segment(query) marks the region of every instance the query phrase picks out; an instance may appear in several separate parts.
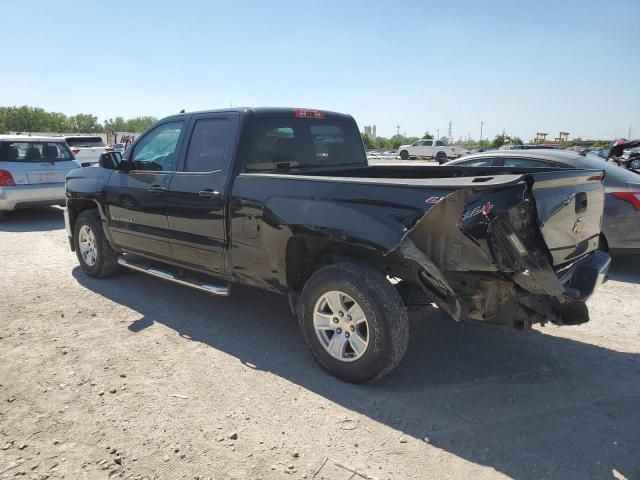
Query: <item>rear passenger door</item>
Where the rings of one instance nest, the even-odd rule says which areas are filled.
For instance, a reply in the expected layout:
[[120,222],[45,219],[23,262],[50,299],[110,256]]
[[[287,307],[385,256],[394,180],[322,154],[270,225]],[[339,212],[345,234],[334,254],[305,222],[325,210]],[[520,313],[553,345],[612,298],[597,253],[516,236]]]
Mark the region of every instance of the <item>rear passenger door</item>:
[[167,192],[167,209],[170,246],[174,259],[193,268],[224,275],[224,255],[227,242],[226,227],[227,183],[235,149],[240,116],[237,112],[223,113],[195,115],[192,120],[186,137],[188,142],[186,152],[180,162],[181,166],[172,179]]

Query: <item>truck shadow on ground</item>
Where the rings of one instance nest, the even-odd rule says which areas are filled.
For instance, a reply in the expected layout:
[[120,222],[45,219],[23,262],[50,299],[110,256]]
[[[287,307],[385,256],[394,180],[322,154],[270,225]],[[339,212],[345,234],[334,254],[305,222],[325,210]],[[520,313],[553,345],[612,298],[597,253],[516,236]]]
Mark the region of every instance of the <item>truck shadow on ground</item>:
[[27,209],[5,212],[2,219],[0,219],[0,231],[7,232],[32,232],[58,230],[64,228],[64,220],[62,207],[48,207],[42,208]]
[[617,256],[613,256],[611,266],[608,275],[609,279],[623,282],[640,284],[640,255],[621,255]]
[[491,467],[513,478],[524,479],[555,478],[612,478],[614,469],[630,479],[640,477],[640,356],[533,331],[526,334],[496,327],[452,322],[436,309],[411,315],[412,327],[409,351],[400,367],[380,382],[370,385],[351,385],[330,377],[315,364],[302,341],[297,325],[284,298],[247,287],[236,287],[231,298],[221,299],[132,273],[105,280],[91,279],[77,267],[72,273],[81,285],[141,314],[141,318],[128,327],[135,333],[158,322],[171,328],[187,339],[203,343],[233,356],[252,368],[269,371],[351,410],[397,430],[397,437],[389,437],[388,442],[398,442],[401,435],[410,436],[423,442],[426,436],[432,445],[477,464]]

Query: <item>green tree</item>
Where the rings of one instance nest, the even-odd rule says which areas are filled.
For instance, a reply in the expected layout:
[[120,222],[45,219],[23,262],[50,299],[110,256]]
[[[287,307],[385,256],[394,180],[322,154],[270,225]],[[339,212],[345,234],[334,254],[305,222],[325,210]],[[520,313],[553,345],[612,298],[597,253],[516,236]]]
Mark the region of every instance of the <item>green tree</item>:
[[374,143],[370,136],[366,133],[362,133],[362,138],[364,146],[367,150],[376,148]]
[[506,135],[502,134],[498,135],[496,135],[494,139],[491,143],[491,147],[496,148],[498,148],[510,142],[510,138]]
[[425,139],[433,139],[434,137],[429,131],[425,131],[425,132],[422,138]]
[[137,132],[139,133],[145,130],[151,125],[158,120],[154,117],[150,116],[140,116],[142,117],[137,117],[127,120],[124,124],[124,129],[121,131],[132,132]]

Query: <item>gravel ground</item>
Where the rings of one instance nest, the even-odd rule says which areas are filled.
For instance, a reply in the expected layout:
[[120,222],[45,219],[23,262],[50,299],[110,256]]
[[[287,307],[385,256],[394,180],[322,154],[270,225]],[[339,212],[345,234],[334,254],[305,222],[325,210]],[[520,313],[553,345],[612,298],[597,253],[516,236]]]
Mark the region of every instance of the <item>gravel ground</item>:
[[297,478],[342,480],[372,477],[382,479],[510,478],[529,479],[640,478],[640,258],[617,259],[611,278],[590,302],[592,321],[580,327],[544,327],[525,334],[495,327],[453,323],[436,310],[412,314],[412,337],[407,357],[398,369],[376,385],[353,386],[329,377],[315,365],[303,344],[285,298],[239,286],[228,299],[221,299],[132,272],[101,281],[84,276],[67,245],[60,210],[55,208],[10,214],[0,225],[0,478],[159,478],[270,479]]

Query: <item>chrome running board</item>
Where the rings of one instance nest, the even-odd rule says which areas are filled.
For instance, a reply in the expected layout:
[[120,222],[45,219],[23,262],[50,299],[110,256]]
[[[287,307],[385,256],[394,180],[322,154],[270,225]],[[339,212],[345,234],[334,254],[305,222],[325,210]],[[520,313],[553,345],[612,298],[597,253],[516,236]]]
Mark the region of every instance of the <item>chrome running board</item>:
[[118,264],[126,268],[143,273],[172,282],[178,284],[190,287],[199,290],[204,291],[210,294],[218,296],[229,296],[230,292],[228,287],[206,284],[194,279],[179,277],[171,273],[155,268],[144,265],[140,265],[129,261],[122,256],[117,259]]

